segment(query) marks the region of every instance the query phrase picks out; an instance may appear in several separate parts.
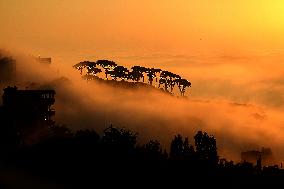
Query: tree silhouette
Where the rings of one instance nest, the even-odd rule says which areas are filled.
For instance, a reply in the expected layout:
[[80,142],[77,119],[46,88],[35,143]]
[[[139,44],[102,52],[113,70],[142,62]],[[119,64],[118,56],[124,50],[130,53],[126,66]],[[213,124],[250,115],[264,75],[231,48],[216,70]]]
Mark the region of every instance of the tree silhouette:
[[171,143],[170,148],[170,158],[173,159],[181,159],[183,156],[183,151],[184,147],[183,144],[184,144],[182,136],[179,134],[176,136],[175,136]]
[[171,143],[170,150],[170,158],[176,160],[182,160],[180,159],[189,160],[193,160],[195,156],[195,151],[193,146],[189,144],[189,142],[187,136],[184,140],[183,137],[179,134],[176,136],[175,136]]
[[193,146],[189,144],[188,137],[186,137],[183,144],[183,155],[184,159],[189,160],[194,160],[195,158],[195,151]]
[[83,70],[86,69],[86,74],[83,76],[81,77],[85,80],[94,80],[98,78],[96,75],[101,72],[103,71],[95,66],[97,66],[97,63],[88,61],[84,61],[82,62],[81,62],[73,66],[75,69],[80,70],[80,74],[82,75],[83,74]]
[[146,73],[147,69],[146,67],[139,66],[139,71],[142,75],[143,81],[144,83],[145,81],[144,73]]
[[188,80],[184,79],[176,79],[175,82],[176,83],[178,84],[178,87],[182,97],[183,96],[184,96],[186,90],[184,90],[188,87],[191,87],[191,84]]
[[[105,76],[108,81],[108,74],[115,80],[119,78],[124,81],[127,80],[131,80],[137,82],[139,82],[142,77],[143,83],[145,82],[145,74],[148,76],[148,84],[153,85],[154,78],[156,77],[156,82],[158,81],[159,85],[158,86],[159,89],[164,84],[164,90],[168,92],[173,92],[175,86],[178,85],[181,96],[184,96],[187,87],[191,87],[191,83],[187,80],[182,78],[178,75],[168,71],[163,71],[157,68],[148,68],[140,66],[133,66],[130,72],[126,67],[118,66],[115,62],[107,60],[99,60],[96,62],[84,61],[72,66],[76,69],[80,70],[80,74],[82,75],[85,68],[86,70],[86,75],[83,76],[83,79],[88,80],[92,80],[101,79],[96,75],[103,71],[95,66],[101,66],[105,71]],[[157,73],[160,73],[159,82],[158,80]]]
[[151,86],[153,82],[153,80],[156,76],[156,73],[160,73],[161,71],[161,69],[150,68],[149,67],[146,71],[148,78],[148,80],[150,84]]
[[86,61],[82,61],[84,62],[81,62],[73,66],[75,69],[80,70],[80,74],[82,75],[84,67],[85,68],[89,69],[95,67],[96,67],[96,63],[94,62]]
[[118,80],[116,79],[119,78],[123,80],[127,79],[128,77],[128,71],[129,73],[128,69],[122,66],[118,66],[114,68],[113,71],[111,71],[109,72],[114,79],[114,80]]
[[149,160],[159,160],[163,159],[164,155],[162,151],[162,149],[159,141],[155,140],[150,140],[149,142],[144,145],[143,144],[142,151],[142,152],[144,156],[143,158]]
[[159,86],[160,88],[160,85],[164,85],[164,90],[167,91],[168,91],[168,87],[171,86],[172,82],[172,75],[174,74],[168,71],[162,71],[160,75]]
[[208,162],[209,163],[213,165],[216,165],[218,162],[217,148],[216,143],[216,138],[215,140],[214,136],[209,136],[206,132],[198,131],[196,135],[194,136],[196,149],[196,154],[199,160]]
[[72,67],[80,71],[81,76],[83,71],[84,66],[83,62],[81,62],[77,64]]
[[134,81],[139,82],[140,79],[144,77],[143,75],[143,71],[142,71],[140,66],[134,66],[131,68],[132,70],[129,74],[129,78],[133,80]]
[[169,80],[168,80],[171,91],[172,93],[174,88],[174,87],[177,83],[175,82],[179,79],[180,79],[182,78],[178,75],[170,72],[169,75]]
[[108,75],[117,65],[115,62],[107,60],[99,60],[95,63],[98,65],[99,65],[105,69],[106,80],[107,78],[108,80]]
[[102,138],[102,144],[107,154],[111,153],[110,154],[115,157],[119,157],[127,155],[130,155],[134,153],[136,147],[137,137],[137,133],[134,133],[131,131],[123,129],[118,129],[111,126],[110,127],[104,130],[104,134]]

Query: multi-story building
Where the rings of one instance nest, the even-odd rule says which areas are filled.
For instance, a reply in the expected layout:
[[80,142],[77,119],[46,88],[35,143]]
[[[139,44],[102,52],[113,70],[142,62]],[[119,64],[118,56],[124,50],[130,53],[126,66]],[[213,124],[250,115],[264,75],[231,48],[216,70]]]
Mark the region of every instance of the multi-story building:
[[1,120],[3,124],[7,129],[17,133],[21,138],[31,140],[30,136],[36,138],[43,134],[48,130],[48,126],[52,125],[54,123],[53,118],[55,111],[52,107],[55,102],[55,90],[19,90],[15,87],[8,87],[4,89],[3,100],[3,104],[1,108],[2,116]]

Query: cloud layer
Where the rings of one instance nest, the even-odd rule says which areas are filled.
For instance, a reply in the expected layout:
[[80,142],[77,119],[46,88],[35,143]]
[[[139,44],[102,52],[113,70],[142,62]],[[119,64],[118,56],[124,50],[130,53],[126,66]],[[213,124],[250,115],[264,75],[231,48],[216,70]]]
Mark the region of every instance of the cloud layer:
[[[118,88],[100,83],[83,81],[79,73],[72,69],[71,65],[58,62],[49,66],[44,66],[37,63],[33,58],[17,54],[17,80],[15,84],[23,88],[28,86],[32,88],[55,88],[56,92],[56,122],[66,124],[73,129],[94,128],[100,132],[111,124],[115,126],[128,128],[138,132],[140,142],[144,142],[152,138],[159,139],[165,147],[168,147],[170,140],[174,135],[179,133],[192,139],[197,130],[203,130],[216,136],[220,155],[238,161],[240,157],[240,152],[245,150],[258,149],[262,147],[271,147],[275,155],[279,161],[284,158],[284,152],[283,148],[284,142],[284,119],[282,115],[282,92],[283,82],[280,76],[281,71],[276,70],[275,74],[268,74],[261,79],[256,78],[259,73],[252,72],[251,79],[234,79],[235,77],[226,78],[227,73],[223,73],[223,69],[230,67],[243,68],[244,64],[234,61],[232,65],[216,64],[202,66],[191,64],[190,74],[193,81],[193,87],[188,94],[189,98],[183,99],[164,94],[158,90],[142,89],[135,90]],[[198,75],[202,69],[208,74]],[[243,70],[239,72],[249,72],[250,70]],[[188,73],[184,71],[183,73],[186,77]],[[209,70],[213,71],[211,76]],[[261,66],[265,67],[265,62]]]

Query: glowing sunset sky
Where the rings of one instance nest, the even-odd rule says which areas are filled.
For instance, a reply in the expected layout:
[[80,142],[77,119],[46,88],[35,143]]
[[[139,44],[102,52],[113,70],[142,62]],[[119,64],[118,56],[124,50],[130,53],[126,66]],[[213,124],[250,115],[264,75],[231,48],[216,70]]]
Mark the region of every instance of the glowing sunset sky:
[[284,21],[284,2],[280,0],[218,0],[214,1],[206,0],[154,0],[137,1],[133,0],[50,0],[46,1],[30,0],[0,0],[1,46],[13,47],[18,46],[32,53],[45,55],[78,58],[78,56],[84,57],[98,54],[109,55],[124,54],[133,55],[162,53],[181,54],[209,53],[230,54],[243,53],[273,49],[284,49]]

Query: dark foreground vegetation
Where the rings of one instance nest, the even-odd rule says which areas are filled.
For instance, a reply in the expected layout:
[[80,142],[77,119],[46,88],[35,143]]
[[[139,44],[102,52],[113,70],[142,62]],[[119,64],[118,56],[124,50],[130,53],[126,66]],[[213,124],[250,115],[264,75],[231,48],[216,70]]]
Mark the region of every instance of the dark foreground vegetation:
[[[195,186],[204,187],[222,187],[229,188],[235,186],[260,186],[266,184],[273,187],[276,184],[280,184],[284,176],[282,170],[275,167],[262,168],[260,160],[255,167],[252,163],[244,162],[235,164],[218,158],[216,143],[216,139],[205,132],[199,131],[194,137],[194,145],[189,144],[188,139],[178,135],[173,138],[170,145],[169,152],[162,149],[160,143],[156,140],[151,140],[145,144],[141,145],[137,144],[137,134],[125,129],[119,129],[112,126],[104,130],[101,136],[93,130],[80,130],[73,132],[66,127],[53,125],[48,128],[48,137],[32,145],[16,145],[9,148],[4,148],[8,143],[2,143],[2,154],[1,158],[2,170],[3,175],[0,183],[13,185],[17,186],[17,182],[12,184],[7,182],[14,180],[16,181],[26,177],[33,183],[37,181],[45,186],[78,187],[76,188],[89,187],[94,187],[102,184],[106,186],[114,185],[119,186],[129,186],[131,187],[147,185],[153,182],[161,186],[169,184],[188,184],[188,188]],[[6,175],[5,168],[8,173]]]

